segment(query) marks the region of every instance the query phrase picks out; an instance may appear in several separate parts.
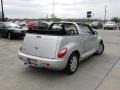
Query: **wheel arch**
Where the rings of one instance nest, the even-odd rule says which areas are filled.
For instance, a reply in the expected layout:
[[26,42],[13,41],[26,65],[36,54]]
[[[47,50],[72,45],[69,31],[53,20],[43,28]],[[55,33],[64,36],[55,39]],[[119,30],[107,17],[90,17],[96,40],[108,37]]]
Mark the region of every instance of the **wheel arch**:
[[70,55],[72,55],[74,53],[78,55],[78,61],[80,58],[80,52],[78,50],[74,50]]
[[6,30],[6,34],[7,36],[9,32],[12,33],[12,32],[8,30],[7,32]]
[[99,40],[101,41],[99,42],[103,44],[103,40]]
[[104,42],[102,38],[103,37],[98,37],[98,44],[103,43],[104,43]]

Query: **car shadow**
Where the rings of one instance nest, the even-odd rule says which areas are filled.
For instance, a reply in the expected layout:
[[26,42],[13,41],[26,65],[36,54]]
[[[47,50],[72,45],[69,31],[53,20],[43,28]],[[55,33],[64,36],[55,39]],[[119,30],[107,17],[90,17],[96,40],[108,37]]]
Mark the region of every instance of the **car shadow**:
[[24,74],[28,76],[29,77],[34,77],[41,78],[42,76],[42,79],[47,79],[45,78],[50,79],[52,79],[50,78],[55,79],[63,79],[67,77],[72,77],[80,75],[81,74],[77,74],[83,71],[84,67],[87,67],[85,66],[89,65],[89,63],[93,62],[97,59],[94,58],[98,57],[94,55],[92,56],[91,56],[84,60],[79,63],[78,69],[75,74],[71,75],[65,74],[63,70],[51,70],[40,68],[33,67],[29,66],[25,68],[22,72]]
[[19,37],[17,38],[16,38],[11,39],[15,41],[18,40],[24,40],[24,37]]
[[68,77],[70,77],[61,70],[59,71],[55,70],[51,70],[39,68],[33,67],[27,66],[29,67],[27,67],[21,70],[23,71],[19,74],[22,74],[19,76],[24,76],[28,78],[29,79],[35,78],[34,79],[36,80],[37,78],[38,81],[42,79],[44,81],[48,80],[47,81],[49,82],[50,80],[51,82],[55,80],[63,80]]
[[[19,41],[24,40],[24,37],[18,37],[14,38],[10,41],[14,41],[18,40]],[[8,40],[9,39],[5,37],[0,35],[0,39]]]

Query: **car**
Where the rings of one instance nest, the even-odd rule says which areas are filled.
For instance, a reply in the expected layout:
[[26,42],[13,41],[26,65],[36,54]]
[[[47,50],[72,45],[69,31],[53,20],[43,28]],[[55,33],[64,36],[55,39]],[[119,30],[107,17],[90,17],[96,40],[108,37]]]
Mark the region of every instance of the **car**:
[[18,24],[22,27],[26,27],[27,26],[29,21],[25,20],[23,21],[22,21]]
[[88,57],[94,54],[100,55],[103,53],[104,49],[104,43],[102,38],[100,37],[99,36],[97,31],[93,31],[89,25],[85,24],[70,22],[57,22],[59,23],[54,23],[49,26],[48,30],[30,31],[26,35],[24,39],[24,42],[18,53],[18,58],[24,62],[24,64],[32,66],[37,67],[45,68],[55,70],[64,70],[66,74],[71,74],[75,73],[78,67],[78,63]]
[[28,29],[27,28],[23,28],[18,25],[14,23],[8,22],[0,22],[0,35],[7,37],[9,40],[13,39],[15,37],[24,37],[26,32],[27,32]]
[[106,22],[104,26],[104,29],[113,30],[114,30],[118,27],[117,26],[115,22],[113,22],[109,21],[111,22]]
[[102,23],[97,21],[93,22],[89,25],[93,28],[96,29],[102,29]]
[[28,29],[31,30],[43,30],[48,29],[48,28],[50,24],[50,23],[43,21],[41,21],[37,20],[39,21],[29,21],[28,25]]

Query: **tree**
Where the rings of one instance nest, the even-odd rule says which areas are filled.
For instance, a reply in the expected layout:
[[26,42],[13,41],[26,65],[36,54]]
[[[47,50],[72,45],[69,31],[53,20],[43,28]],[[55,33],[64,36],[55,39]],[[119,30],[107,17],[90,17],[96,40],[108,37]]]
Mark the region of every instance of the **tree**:
[[114,17],[110,20],[115,22],[117,23],[120,22],[120,19],[118,17]]

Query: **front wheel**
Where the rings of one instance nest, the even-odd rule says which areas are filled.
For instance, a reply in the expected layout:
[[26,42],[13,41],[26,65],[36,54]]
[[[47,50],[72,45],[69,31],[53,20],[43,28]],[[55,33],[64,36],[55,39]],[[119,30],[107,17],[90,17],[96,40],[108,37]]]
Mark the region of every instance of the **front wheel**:
[[9,40],[12,40],[13,37],[11,32],[8,32],[7,36]]
[[67,65],[65,69],[65,73],[70,74],[71,74],[75,73],[78,67],[78,60],[79,58],[77,54],[75,53],[73,53],[69,58]]
[[96,53],[97,55],[101,55],[104,51],[104,43],[102,41],[99,45],[99,46]]

